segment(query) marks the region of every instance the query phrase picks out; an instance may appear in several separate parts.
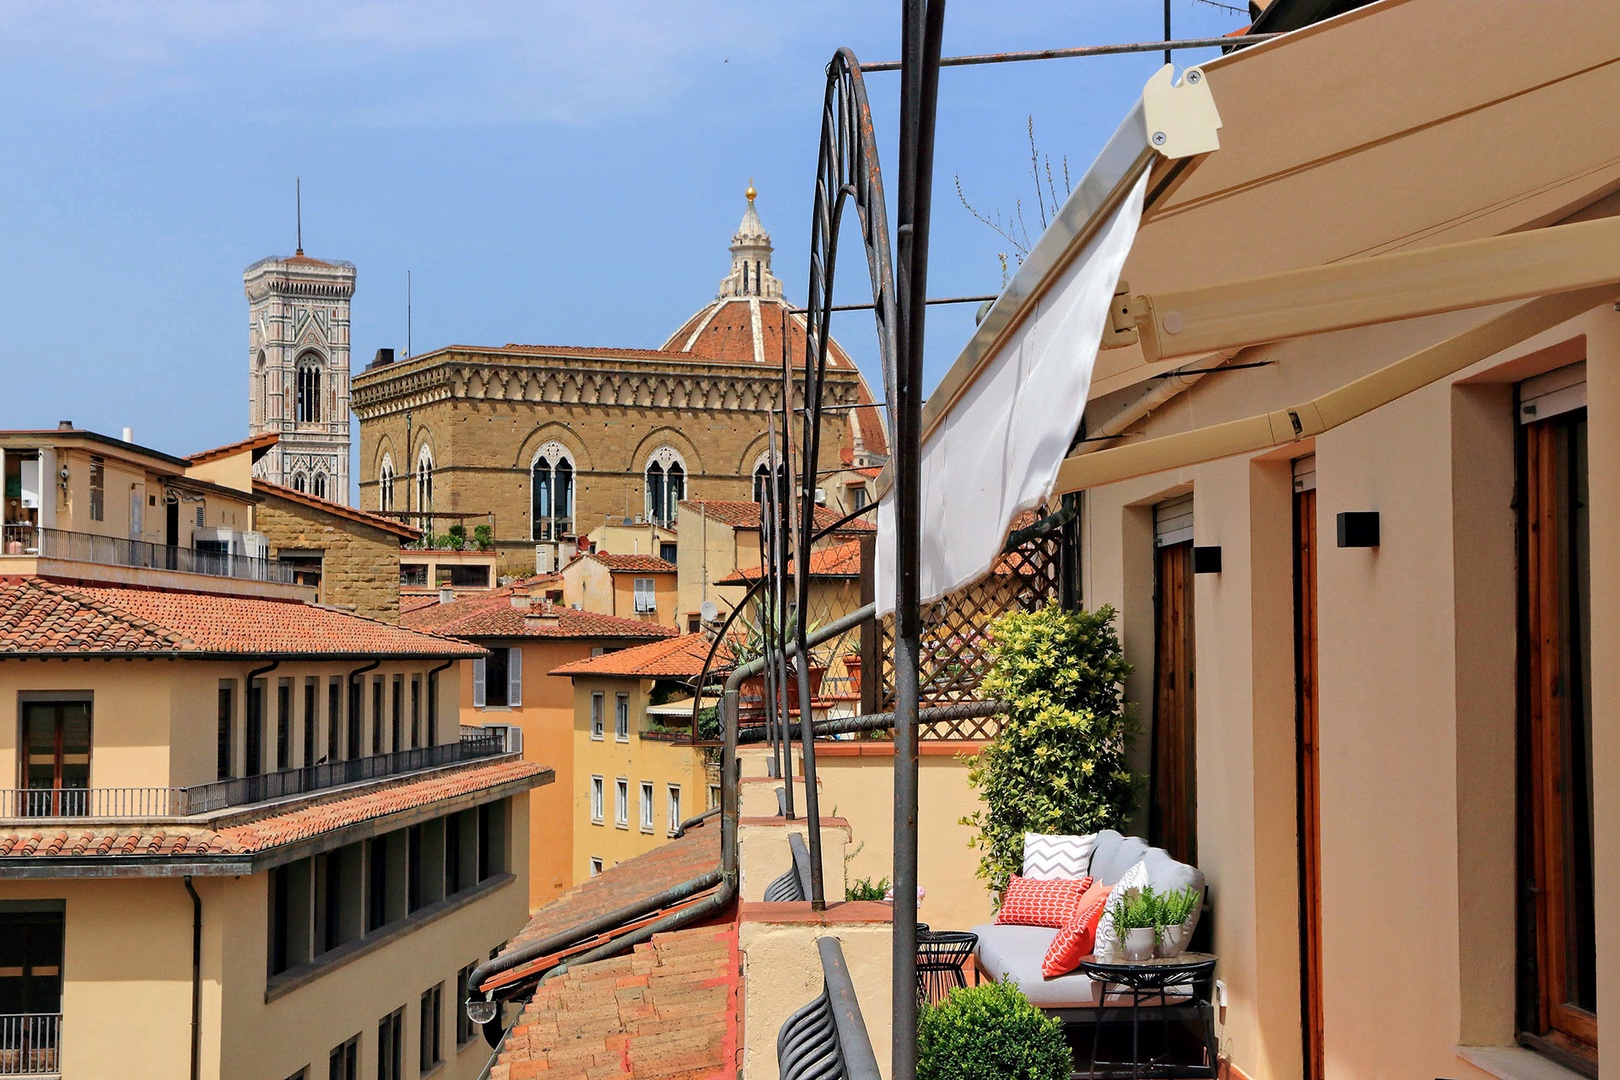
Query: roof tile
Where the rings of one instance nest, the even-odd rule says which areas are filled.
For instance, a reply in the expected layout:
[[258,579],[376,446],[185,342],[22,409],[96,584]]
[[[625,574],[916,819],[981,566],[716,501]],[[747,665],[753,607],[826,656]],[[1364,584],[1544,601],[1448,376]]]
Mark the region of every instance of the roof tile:
[[[823,549],[811,551],[810,568],[811,577],[837,577],[844,578],[859,577],[861,569],[861,541],[853,540]],[[716,585],[748,585],[761,576],[763,567],[756,565],[738,569],[716,581]],[[790,567],[788,577],[792,576],[794,568]]]
[[[705,633],[693,633],[571,662],[554,669],[551,674],[568,676],[599,675],[649,678],[679,678],[700,676],[711,650],[711,639]],[[730,665],[729,649],[723,648],[717,653],[714,671],[725,671]]]
[[529,600],[529,607],[513,607],[513,590],[503,589],[493,593],[471,594],[446,603],[436,602],[402,609],[401,624],[410,629],[463,638],[523,637],[649,639],[672,637],[678,633],[674,628],[651,622],[577,610],[540,600]]
[[[708,518],[736,529],[759,529],[761,521],[761,506],[758,502],[733,500],[684,500],[680,505],[682,509],[689,509]],[[840,526],[834,535],[874,533],[876,526],[856,518]],[[842,516],[827,508],[817,506],[815,513],[815,525],[818,530],[829,528]]]

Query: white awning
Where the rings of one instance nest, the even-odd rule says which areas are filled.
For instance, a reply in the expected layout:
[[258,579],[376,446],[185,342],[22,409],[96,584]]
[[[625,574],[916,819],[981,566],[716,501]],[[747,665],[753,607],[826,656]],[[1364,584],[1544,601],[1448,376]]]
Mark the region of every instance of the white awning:
[[[924,409],[920,453],[921,521],[920,591],[923,602],[931,602],[988,574],[1017,515],[1046,502],[1081,420],[1097,355],[1121,273],[1140,223],[1144,201],[1156,166],[1216,150],[1219,119],[1200,71],[1190,68],[1177,83],[1168,64],[1145,87],[1142,99],[1123,122],[1000,297]],[[895,505],[890,486],[879,501],[875,591],[878,613],[893,611],[895,596]]]

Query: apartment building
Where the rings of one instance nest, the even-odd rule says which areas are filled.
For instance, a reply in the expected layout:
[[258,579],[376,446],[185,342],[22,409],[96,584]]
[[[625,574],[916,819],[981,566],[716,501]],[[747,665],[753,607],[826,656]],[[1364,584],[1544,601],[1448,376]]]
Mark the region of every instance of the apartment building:
[[461,730],[458,661],[484,655],[479,647],[312,604],[317,591],[254,552],[252,492],[229,486],[219,461],[206,479],[186,460],[98,434],[68,429],[0,434],[0,470],[6,477],[6,541],[0,556],[0,777],[0,995],[0,1072],[7,1075],[201,1077],[477,1076],[488,1050],[455,1006],[467,971],[521,926],[526,915],[529,789],[551,781],[550,771],[522,759],[520,735],[504,727]]
[[574,610],[554,603],[547,595],[558,583],[547,577],[503,587],[491,593],[453,593],[418,606],[413,597],[402,623],[409,628],[459,638],[487,649],[487,656],[460,661],[459,713],[463,725],[507,724],[522,732],[525,759],[554,770],[555,782],[533,793],[529,802],[530,823],[529,904],[531,910],[551,902],[576,883],[575,839],[575,695],[568,678],[550,675],[558,666],[673,636],[674,630],[648,622]]
[[576,882],[601,873],[605,869],[665,843],[684,819],[718,804],[718,773],[709,766],[715,752],[693,743],[689,682],[701,675],[711,642],[705,634],[688,634],[569,663],[552,670],[554,675],[573,679],[574,860]]
[[653,555],[618,555],[593,551],[570,561],[560,571],[563,587],[563,603],[584,611],[646,621],[670,627],[676,627],[677,564]]

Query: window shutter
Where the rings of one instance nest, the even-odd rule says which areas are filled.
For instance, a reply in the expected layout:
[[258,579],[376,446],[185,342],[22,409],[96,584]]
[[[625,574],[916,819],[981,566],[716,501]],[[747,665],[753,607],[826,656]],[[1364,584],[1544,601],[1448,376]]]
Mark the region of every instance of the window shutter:
[[486,701],[486,661],[482,658],[473,660],[473,704],[475,708],[484,708]]
[[513,647],[508,650],[508,705],[514,707],[522,705],[521,695],[522,685],[522,652],[520,647]]

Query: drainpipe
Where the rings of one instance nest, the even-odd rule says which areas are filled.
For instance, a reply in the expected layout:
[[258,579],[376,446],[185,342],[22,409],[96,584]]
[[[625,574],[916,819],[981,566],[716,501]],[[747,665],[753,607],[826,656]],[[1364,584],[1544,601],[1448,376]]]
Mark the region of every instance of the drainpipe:
[[191,875],[184,875],[183,880],[184,887],[191,897],[193,910],[191,992],[190,1080],[200,1080],[200,968],[202,939],[201,934],[202,904],[199,896],[193,886]]

